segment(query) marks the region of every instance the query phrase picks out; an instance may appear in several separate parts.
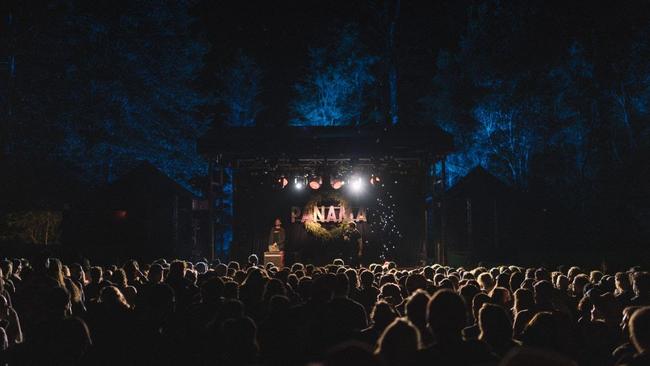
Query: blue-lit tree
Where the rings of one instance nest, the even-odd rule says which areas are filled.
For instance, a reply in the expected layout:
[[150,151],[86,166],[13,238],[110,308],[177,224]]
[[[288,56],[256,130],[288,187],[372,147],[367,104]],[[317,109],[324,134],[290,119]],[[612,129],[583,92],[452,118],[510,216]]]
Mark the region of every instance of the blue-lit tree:
[[78,28],[79,38],[70,38],[68,47],[79,53],[78,58],[70,59],[65,76],[71,86],[66,94],[70,107],[56,117],[64,133],[65,141],[58,148],[60,156],[76,165],[89,181],[110,180],[145,159],[188,188],[191,177],[205,174],[206,164],[196,151],[196,140],[208,128],[208,120],[198,114],[198,108],[207,103],[208,98],[196,91],[192,84],[202,66],[202,58],[209,47],[189,31],[193,20],[188,14],[188,1],[179,1],[172,3],[127,2],[120,16],[108,17],[93,11],[74,15],[74,26]]
[[330,46],[309,48],[309,63],[307,74],[303,80],[295,84],[296,97],[291,107],[294,117],[290,122],[293,125],[328,126],[345,125],[357,125],[361,123],[369,91],[376,80],[371,71],[371,66],[377,62],[377,58],[366,51],[360,40],[358,31],[352,26],[347,26],[341,32],[336,43]]
[[261,92],[262,72],[254,59],[239,50],[237,53],[233,62],[220,76],[221,83],[217,95],[217,100],[222,106],[222,113],[223,123],[230,126],[255,126],[258,113],[263,109],[259,97]]
[[594,76],[593,64],[587,59],[583,47],[577,42],[573,42],[566,52],[562,62],[551,69],[547,76],[549,82],[548,86],[551,96],[548,107],[551,112],[551,122],[555,126],[550,132],[546,147],[560,157],[564,168],[561,177],[547,176],[545,181],[564,179],[563,184],[582,183],[584,178],[591,177],[593,168],[588,165],[590,158],[594,153],[593,138],[592,133],[596,120],[593,114],[593,106],[598,100],[598,90],[593,80]]

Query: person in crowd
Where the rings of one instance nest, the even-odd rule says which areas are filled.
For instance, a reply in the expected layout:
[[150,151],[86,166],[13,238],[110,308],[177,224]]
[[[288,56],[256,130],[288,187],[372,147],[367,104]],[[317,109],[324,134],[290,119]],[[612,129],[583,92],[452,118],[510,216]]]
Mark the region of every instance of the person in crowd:
[[622,307],[626,307],[631,305],[631,300],[635,295],[632,289],[632,286],[630,281],[630,277],[629,273],[625,272],[617,272],[615,275],[615,295],[618,301]]
[[513,314],[515,315],[524,310],[529,310],[534,311],[535,309],[534,293],[531,291],[526,289],[520,288],[515,291],[514,296],[514,305],[512,309]]
[[637,306],[650,306],[650,273],[646,272],[638,272],[633,275],[633,290],[635,295],[630,301],[630,305]]
[[512,348],[516,347],[520,344],[512,338],[512,323],[508,314],[502,306],[488,303],[484,303],[479,312],[479,322],[480,334],[478,339],[488,344],[493,352],[500,357],[505,356]]
[[361,339],[365,340],[369,345],[374,345],[379,337],[390,323],[398,317],[398,315],[394,308],[388,303],[386,301],[380,300],[374,306],[370,314],[371,324],[368,328],[364,329],[361,333]]
[[636,351],[636,353],[627,364],[630,366],[650,365],[650,307],[645,306],[635,311],[631,317],[629,324],[630,340]]
[[0,294],[0,326],[3,330],[4,335],[3,340],[6,339],[7,343],[7,346],[21,343],[23,340],[23,335],[20,321],[17,312],[10,305],[6,297]]
[[417,289],[407,300],[406,306],[405,308],[406,312],[405,314],[407,318],[418,330],[420,334],[421,342],[422,346],[428,346],[433,343],[433,336],[427,326],[426,315],[427,307],[430,297],[427,292],[421,289]]
[[433,364],[444,364],[467,365],[496,362],[497,358],[489,349],[488,345],[481,341],[475,340],[463,340],[462,331],[467,323],[467,316],[464,301],[462,297],[450,289],[444,289],[436,292],[429,302],[427,312],[428,325],[433,334],[435,340],[434,344],[420,352],[418,359],[420,365]]
[[389,366],[412,365],[416,364],[416,356],[421,347],[421,342],[420,333],[417,327],[408,320],[401,318],[396,318],[382,333],[377,342],[375,353],[383,358]]
[[463,337],[468,340],[473,339],[473,340],[478,339],[480,331],[478,323],[479,317],[479,312],[484,303],[490,303],[490,297],[486,293],[480,292],[474,296],[472,300],[471,313],[471,325],[469,325],[463,329]]
[[90,274],[88,283],[85,285],[84,290],[86,300],[90,301],[94,301],[97,299],[102,288],[111,284],[103,279],[103,271],[102,267],[94,266],[90,268],[89,274]]

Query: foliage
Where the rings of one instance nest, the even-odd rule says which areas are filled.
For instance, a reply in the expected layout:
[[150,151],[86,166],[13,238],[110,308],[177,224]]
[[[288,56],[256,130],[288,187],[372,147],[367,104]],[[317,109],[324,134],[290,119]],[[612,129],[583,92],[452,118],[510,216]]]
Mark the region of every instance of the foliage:
[[[598,75],[594,59],[576,38],[565,44],[559,42],[541,50],[534,42],[544,43],[543,34],[553,36],[560,24],[537,4],[533,6],[487,0],[470,7],[467,25],[456,50],[443,50],[438,54],[432,92],[420,100],[424,119],[432,121],[453,135],[459,148],[448,160],[450,184],[478,165],[516,186],[526,189],[537,173],[549,178],[548,172],[534,172],[534,160],[556,161],[562,170],[551,174],[555,183],[566,185],[586,179],[594,179],[596,171],[606,165],[601,159],[622,161],[622,155],[636,150],[640,135],[647,134],[647,109],[644,100],[650,85],[650,71],[644,65],[641,54],[648,55],[648,49],[640,39],[630,45],[629,58],[619,58],[613,66],[617,72],[606,75]],[[542,29],[532,29],[541,22]],[[598,78],[608,81],[599,84]]]
[[96,184],[111,180],[146,159],[170,176],[186,186],[192,177],[205,174],[206,164],[196,151],[196,140],[208,128],[208,121],[197,114],[198,108],[206,103],[209,97],[196,91],[191,84],[202,67],[202,58],[209,47],[190,31],[193,20],[188,13],[188,1],[166,2],[128,2],[91,4],[72,0],[59,0],[47,5],[26,4],[16,12],[19,38],[15,42],[19,56],[16,66],[18,84],[16,92],[24,102],[16,105],[13,126],[12,153],[17,155],[32,154],[42,156],[44,152],[70,163],[87,183]]
[[[324,227],[312,217],[304,222],[304,226],[307,232],[316,237],[324,241],[330,241],[341,237],[347,231],[349,222],[345,221],[340,222],[328,229]],[[306,203],[304,208],[305,212],[313,212],[314,208],[315,207],[326,202],[335,202],[341,207],[345,208],[346,212],[350,212],[350,207],[348,203],[341,194],[331,192],[325,195],[316,194]]]
[[292,105],[292,110],[295,116],[290,123],[294,125],[302,126],[306,125],[315,126],[357,125],[361,123],[364,109],[366,105],[370,87],[374,86],[375,80],[370,68],[377,62],[377,57],[370,55],[364,48],[360,41],[358,32],[353,26],[347,26],[341,31],[338,41],[333,45],[326,47],[310,48],[308,72],[303,80],[295,84],[295,89],[297,96]]
[[62,213],[50,211],[27,211],[23,212],[6,214],[1,225],[3,229],[0,235],[0,239],[9,240],[19,240],[26,243],[35,244],[42,244],[46,245],[50,244],[57,243],[61,232],[60,227],[62,220]]
[[223,121],[226,125],[233,126],[255,126],[258,115],[262,108],[259,98],[261,92],[262,72],[260,68],[252,58],[239,50],[232,65],[231,64],[221,76],[221,87],[217,98],[219,103],[222,104],[224,112],[222,113]]

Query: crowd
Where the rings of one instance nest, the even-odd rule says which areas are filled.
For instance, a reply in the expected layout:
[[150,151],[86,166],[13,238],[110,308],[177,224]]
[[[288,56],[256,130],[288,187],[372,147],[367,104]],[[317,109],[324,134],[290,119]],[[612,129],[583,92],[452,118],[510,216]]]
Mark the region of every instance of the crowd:
[[624,272],[610,273],[562,266],[556,270],[510,266],[459,268],[437,265],[403,269],[390,262],[351,269],[341,259],[322,267],[297,263],[288,268],[260,264],[253,254],[246,263],[195,262],[157,260],[147,265],[130,260],[120,266],[92,266],[88,263],[66,265],[56,258],[0,260],[0,365],[411,365],[650,365],[650,274],[637,267]]

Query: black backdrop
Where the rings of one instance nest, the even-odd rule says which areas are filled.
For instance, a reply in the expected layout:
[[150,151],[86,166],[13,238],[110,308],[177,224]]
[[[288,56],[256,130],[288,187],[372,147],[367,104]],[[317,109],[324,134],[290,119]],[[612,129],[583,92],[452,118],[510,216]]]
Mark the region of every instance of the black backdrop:
[[[329,187],[325,183],[318,192],[307,188],[296,190],[291,184],[283,189],[274,188],[265,174],[256,175],[239,173],[236,178],[235,200],[233,225],[234,235],[230,253],[232,259],[243,260],[252,252],[261,256],[266,249],[270,230],[276,217],[281,219],[287,235],[287,242],[285,250],[287,263],[298,261],[320,264],[330,261],[336,252],[333,241],[324,241],[307,232],[301,222],[291,223],[291,207],[303,207],[316,194],[325,195]],[[364,241],[364,261],[394,260],[401,264],[417,263],[423,243],[424,215],[423,180],[416,174],[404,175],[384,177],[381,186],[365,185],[365,189],[359,194],[355,194],[344,188],[339,191],[351,207],[366,207],[368,223],[359,222],[357,225]]]

